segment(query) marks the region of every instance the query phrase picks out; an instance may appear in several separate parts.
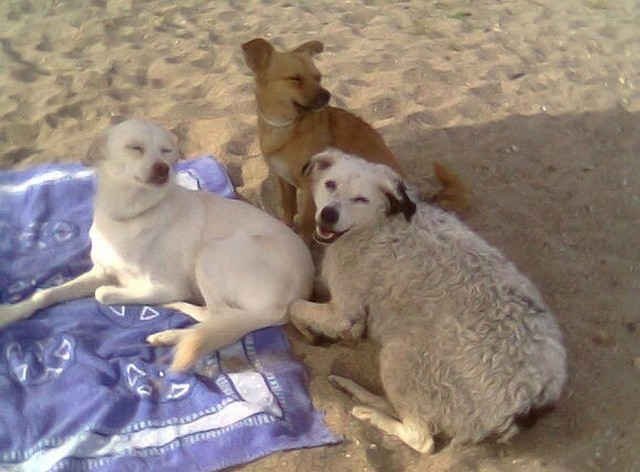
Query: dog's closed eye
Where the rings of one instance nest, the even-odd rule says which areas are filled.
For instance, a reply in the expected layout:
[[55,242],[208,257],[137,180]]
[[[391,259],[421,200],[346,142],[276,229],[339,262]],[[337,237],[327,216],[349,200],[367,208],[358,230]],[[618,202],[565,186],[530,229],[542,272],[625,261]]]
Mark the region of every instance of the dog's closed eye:
[[302,76],[298,75],[294,75],[294,76],[287,77],[287,80],[291,81],[297,84],[301,84],[303,81],[303,80]]
[[138,152],[142,154],[143,152],[144,154],[144,148],[142,145],[138,144],[129,144],[131,145],[127,145],[127,148]]
[[327,180],[324,185],[328,190],[333,191],[337,188],[337,185],[335,181],[331,180]]
[[357,203],[369,203],[369,199],[365,198],[367,197],[358,196],[351,199],[352,202]]
[[168,154],[172,152],[172,149],[170,148],[162,148],[161,151],[163,154]]

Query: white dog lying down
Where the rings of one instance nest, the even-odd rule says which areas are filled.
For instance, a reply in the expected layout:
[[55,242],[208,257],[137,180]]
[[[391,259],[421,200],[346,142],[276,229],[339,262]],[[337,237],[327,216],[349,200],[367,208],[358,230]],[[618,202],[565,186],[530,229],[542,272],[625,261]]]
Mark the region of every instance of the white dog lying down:
[[171,166],[180,158],[175,135],[156,125],[142,120],[129,120],[112,127],[92,144],[86,162],[95,165],[98,181],[93,224],[90,231],[92,270],[60,286],[38,291],[30,298],[17,304],[0,306],[0,326],[29,316],[38,309],[67,300],[93,295],[103,304],[167,304],[188,314],[201,323],[189,328],[164,331],[150,336],[147,341],[160,345],[177,345],[172,368],[180,370],[191,366],[201,355],[231,343],[253,330],[286,322],[289,304],[294,300],[307,298],[311,292],[314,270],[308,248],[286,225],[247,203],[226,199],[211,193],[189,191],[175,184]]
[[407,197],[404,184],[392,170],[330,149],[312,158],[306,170],[312,177],[312,191],[316,206],[316,238],[328,243],[321,271],[332,297],[330,304],[317,304],[300,300],[291,305],[290,320],[308,337],[318,333],[335,339],[365,334],[380,345],[380,375],[386,398],[374,395],[347,378],[332,376],[331,381],[367,406],[354,406],[352,414],[399,438],[419,452],[432,452],[434,434],[444,433],[457,442],[476,442],[488,437],[505,440],[517,432],[519,419],[558,400],[566,378],[565,351],[557,324],[536,288],[502,255],[452,215],[428,204],[415,204]]

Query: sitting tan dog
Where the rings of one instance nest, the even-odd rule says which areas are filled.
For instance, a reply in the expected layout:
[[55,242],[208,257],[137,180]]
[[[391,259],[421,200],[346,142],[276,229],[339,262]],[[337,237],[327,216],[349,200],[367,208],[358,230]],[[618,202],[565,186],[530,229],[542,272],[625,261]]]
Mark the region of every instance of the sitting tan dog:
[[[330,146],[361,157],[369,161],[386,165],[402,174],[399,163],[378,132],[361,119],[346,110],[329,106],[330,93],[321,86],[321,75],[311,58],[323,50],[323,44],[318,41],[307,42],[288,52],[279,52],[265,39],[254,39],[242,45],[246,63],[254,74],[256,87],[255,91],[258,113],[258,134],[261,151],[271,170],[278,178],[280,186],[284,221],[291,226],[297,211],[297,200],[296,189],[302,189],[302,208],[299,215],[300,234],[309,242],[314,226],[314,205],[303,171],[311,156]],[[436,175],[444,188],[434,199],[443,206],[455,210],[463,210],[467,205],[466,191],[460,180],[437,162],[434,166]]]
[[412,202],[399,175],[385,167],[330,149],[312,158],[308,170],[312,178],[312,192],[318,209],[315,215],[317,238],[327,244],[321,272],[331,294],[331,303],[293,302],[290,315],[293,323],[307,336],[321,335],[335,339],[360,337],[363,333],[380,346],[379,363],[384,397],[374,395],[348,378],[333,376],[331,380],[362,403],[352,409],[352,415],[398,437],[418,452],[430,453],[434,446],[433,436],[442,432],[457,442],[477,442],[489,437],[507,441],[529,415],[557,402],[566,379],[566,356],[561,333],[553,316],[537,289],[510,261],[452,215],[432,205]]
[[157,125],[141,120],[129,120],[114,126],[95,140],[85,162],[95,166],[98,182],[93,223],[90,231],[93,268],[88,272],[62,285],[38,291],[30,298],[17,304],[0,306],[0,326],[29,316],[36,310],[67,300],[95,295],[102,304],[164,304],[182,311],[201,322],[192,327],[156,333],[148,339],[152,344],[177,345],[173,368],[179,370],[189,367],[202,355],[236,341],[250,331],[286,322],[289,303],[310,296],[314,272],[311,256],[303,241],[281,222],[247,203],[218,196],[212,193],[190,191],[175,184],[172,165],[180,158],[175,136]]

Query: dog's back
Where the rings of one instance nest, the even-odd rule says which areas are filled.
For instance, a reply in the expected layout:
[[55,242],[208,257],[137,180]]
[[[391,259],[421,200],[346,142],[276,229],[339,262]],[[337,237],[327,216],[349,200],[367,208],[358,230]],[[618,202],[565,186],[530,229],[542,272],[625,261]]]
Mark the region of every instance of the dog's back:
[[[460,442],[477,441],[489,436],[506,437],[516,431],[514,421],[528,412],[557,401],[566,378],[565,355],[559,328],[535,287],[503,256],[451,215],[431,206],[421,204],[410,225],[399,216],[369,232],[333,244],[327,255],[329,264],[340,264],[340,270],[331,270],[332,274],[341,274],[344,292],[356,293],[363,297],[362,303],[369,308],[368,335],[381,343],[381,378],[389,400],[401,415],[419,418],[433,430],[447,432]],[[358,254],[358,258],[348,257],[347,253]],[[341,264],[336,258],[345,258]]]

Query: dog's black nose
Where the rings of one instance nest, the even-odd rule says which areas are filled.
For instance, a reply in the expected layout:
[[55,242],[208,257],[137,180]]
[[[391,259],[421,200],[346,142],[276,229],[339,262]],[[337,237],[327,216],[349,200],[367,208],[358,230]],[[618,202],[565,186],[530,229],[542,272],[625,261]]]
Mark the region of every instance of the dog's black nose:
[[169,175],[170,169],[169,165],[164,162],[155,162],[151,169],[150,182],[156,184],[163,184],[167,182]]
[[331,94],[325,89],[320,89],[320,90],[314,99],[311,107],[314,109],[318,109],[323,107],[327,105],[331,97]]
[[339,214],[337,210],[333,207],[328,206],[323,208],[320,214],[320,219],[322,224],[332,225],[337,222],[339,218]]
[[163,162],[155,162],[153,166],[153,173],[157,175],[157,176],[164,177],[168,176],[169,170],[169,165]]

